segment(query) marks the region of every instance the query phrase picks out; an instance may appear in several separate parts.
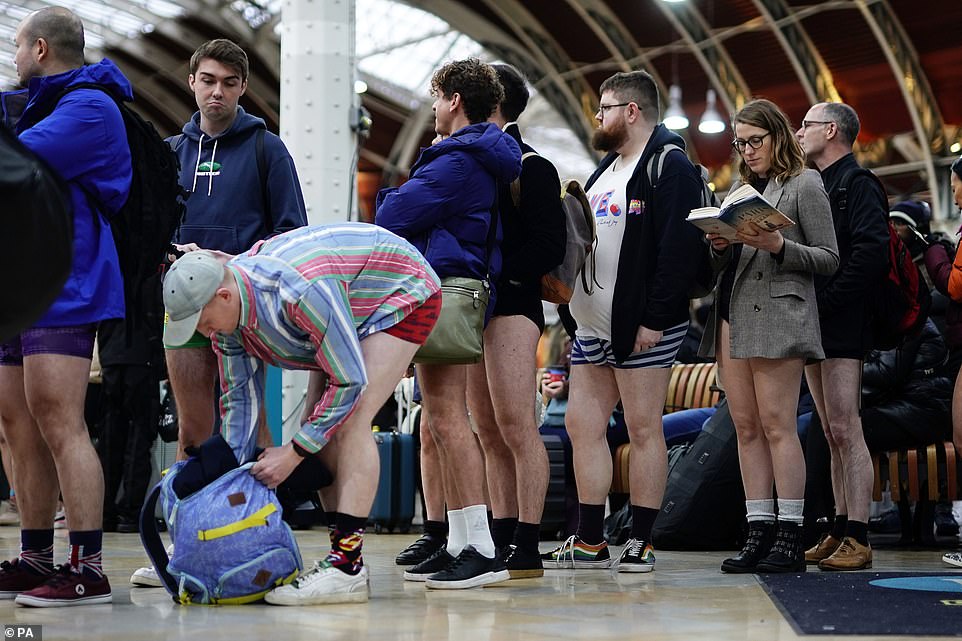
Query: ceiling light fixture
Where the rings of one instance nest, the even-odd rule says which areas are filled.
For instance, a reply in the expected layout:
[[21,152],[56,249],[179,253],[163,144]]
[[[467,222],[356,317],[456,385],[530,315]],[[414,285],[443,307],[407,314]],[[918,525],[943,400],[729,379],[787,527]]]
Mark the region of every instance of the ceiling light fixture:
[[676,84],[671,84],[669,91],[669,105],[665,113],[663,122],[666,127],[673,130],[677,130],[686,129],[689,125],[689,121],[684,112],[681,105],[681,97],[682,99],[681,88]]
[[706,110],[702,116],[698,127],[699,131],[706,134],[718,134],[725,130],[726,125],[717,109],[717,100],[715,90],[708,88],[706,98]]

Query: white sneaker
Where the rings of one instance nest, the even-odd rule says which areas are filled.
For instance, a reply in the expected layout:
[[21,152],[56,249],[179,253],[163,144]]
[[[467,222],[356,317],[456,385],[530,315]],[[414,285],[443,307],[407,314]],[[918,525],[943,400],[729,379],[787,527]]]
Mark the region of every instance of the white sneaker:
[[942,561],[947,564],[957,567],[962,567],[962,553],[956,552],[952,553],[947,553],[942,556]]
[[[130,578],[130,584],[135,586],[144,587],[163,587],[162,581],[153,566],[145,566],[134,571]],[[169,558],[174,554],[174,547],[172,543],[165,549]]]
[[15,500],[5,500],[0,502],[0,526],[20,526],[20,517]]
[[265,596],[265,601],[271,604],[296,606],[341,603],[368,602],[370,589],[368,567],[363,565],[358,575],[349,575],[324,561],[316,561],[313,567],[302,574],[290,584],[277,587]]

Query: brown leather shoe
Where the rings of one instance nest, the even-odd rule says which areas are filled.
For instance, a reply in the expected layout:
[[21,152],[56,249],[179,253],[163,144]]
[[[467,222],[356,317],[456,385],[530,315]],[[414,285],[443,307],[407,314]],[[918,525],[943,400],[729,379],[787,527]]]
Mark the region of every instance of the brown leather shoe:
[[828,533],[823,533],[816,545],[805,551],[805,561],[809,564],[816,564],[832,555],[842,543]]
[[862,545],[852,537],[844,537],[838,548],[832,555],[818,563],[819,569],[829,571],[846,571],[867,569],[872,567],[872,550],[870,545]]

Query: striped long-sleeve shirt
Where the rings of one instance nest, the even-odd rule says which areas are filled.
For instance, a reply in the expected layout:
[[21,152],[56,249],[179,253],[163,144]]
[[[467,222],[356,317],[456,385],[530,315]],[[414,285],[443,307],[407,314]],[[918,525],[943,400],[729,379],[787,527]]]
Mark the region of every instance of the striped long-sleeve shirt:
[[256,244],[248,253],[232,259],[226,266],[236,279],[240,292],[240,316],[238,328],[232,334],[217,334],[214,343],[220,369],[222,433],[241,462],[250,459],[255,446],[259,411],[265,384],[265,363],[285,369],[321,370],[327,374],[327,384],[308,421],[294,437],[294,441],[310,453],[320,450],[330,439],[333,431],[352,414],[368,381],[359,341],[398,323],[440,289],[438,278],[417,250],[405,240],[377,226],[357,223],[303,227]]

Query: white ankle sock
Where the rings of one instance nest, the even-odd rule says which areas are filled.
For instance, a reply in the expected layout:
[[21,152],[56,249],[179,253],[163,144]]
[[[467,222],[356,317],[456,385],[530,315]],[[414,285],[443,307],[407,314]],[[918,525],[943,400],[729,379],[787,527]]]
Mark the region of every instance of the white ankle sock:
[[495,557],[495,548],[488,524],[487,515],[487,508],[485,504],[464,507],[462,511],[467,529],[467,544],[472,546],[482,555],[489,558]]
[[767,521],[771,522],[775,521],[774,506],[774,500],[770,498],[764,499],[746,500],[747,522],[759,521]]
[[461,509],[447,511],[449,526],[448,538],[446,546],[447,552],[452,556],[457,557],[463,549],[467,543],[467,527],[462,508]]
[[778,498],[778,520],[794,523],[801,525],[803,522],[803,513],[804,499],[784,499]]

